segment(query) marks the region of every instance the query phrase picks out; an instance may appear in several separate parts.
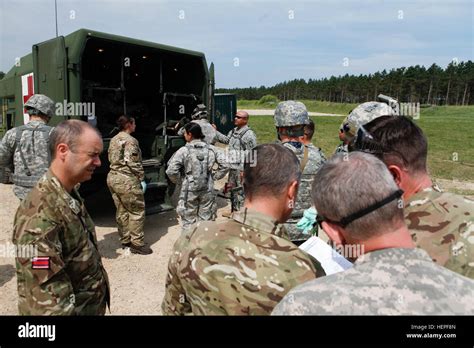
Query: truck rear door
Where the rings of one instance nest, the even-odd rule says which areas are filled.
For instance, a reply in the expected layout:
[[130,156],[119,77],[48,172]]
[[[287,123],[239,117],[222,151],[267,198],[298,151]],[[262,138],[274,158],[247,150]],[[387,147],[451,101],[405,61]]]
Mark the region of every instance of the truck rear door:
[[63,35],[59,37],[34,45],[32,50],[33,54],[34,81],[35,93],[45,94],[58,103],[68,102],[68,88],[67,59],[67,53],[65,45],[65,41]]

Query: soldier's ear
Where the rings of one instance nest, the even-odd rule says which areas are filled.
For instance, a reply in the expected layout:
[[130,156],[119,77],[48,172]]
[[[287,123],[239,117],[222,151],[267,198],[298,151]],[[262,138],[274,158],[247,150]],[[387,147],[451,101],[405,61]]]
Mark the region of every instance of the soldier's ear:
[[394,180],[398,187],[401,187],[402,183],[402,180],[403,170],[399,167],[395,165],[389,165],[388,168],[394,179]]
[[342,228],[339,225],[324,221],[322,223],[322,227],[324,231],[328,236],[334,243],[337,246],[346,244],[346,241],[344,236],[342,232]]
[[62,160],[64,160],[66,156],[69,151],[69,148],[67,144],[61,143],[56,146],[56,157]]
[[287,196],[288,194],[288,199],[294,203],[296,200],[299,184],[297,180],[293,180],[288,187]]

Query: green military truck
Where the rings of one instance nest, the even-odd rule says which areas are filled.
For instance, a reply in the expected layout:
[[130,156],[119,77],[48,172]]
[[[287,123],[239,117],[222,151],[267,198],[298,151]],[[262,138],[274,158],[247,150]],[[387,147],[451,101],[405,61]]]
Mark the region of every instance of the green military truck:
[[[165,175],[166,163],[173,153],[185,143],[183,137],[177,135],[181,120],[188,118],[197,104],[203,103],[208,106],[210,115],[214,115],[214,92],[213,63],[209,69],[203,53],[86,29],[80,29],[66,36],[62,36],[34,45],[31,53],[17,60],[14,66],[0,82],[0,102],[1,108],[0,137],[10,128],[26,123],[28,118],[23,105],[33,93],[45,94],[56,102],[56,115],[49,124],[53,126],[65,119],[78,118],[90,122],[97,127],[103,137],[105,151],[102,156],[102,167],[97,170],[92,180],[84,184],[81,189],[85,195],[98,191],[104,187],[108,169],[107,150],[110,139],[116,134],[115,121],[122,113],[135,117],[137,126],[134,135],[140,143],[148,188],[146,195],[147,213],[172,209],[171,199],[175,190]],[[232,125],[233,113],[224,117],[218,111],[218,118],[213,120],[224,131]],[[225,109],[220,96],[220,107]]]

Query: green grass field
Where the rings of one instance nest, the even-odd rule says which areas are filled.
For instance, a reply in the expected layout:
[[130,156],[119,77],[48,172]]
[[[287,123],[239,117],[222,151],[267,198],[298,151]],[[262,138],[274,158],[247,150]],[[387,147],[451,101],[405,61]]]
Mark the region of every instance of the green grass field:
[[[436,178],[474,182],[474,106],[440,106],[436,107],[422,108],[420,119],[416,121],[426,134],[429,142],[428,162],[431,175]],[[331,156],[339,143],[338,134],[339,127],[344,117],[334,116],[311,117],[316,125],[316,132],[312,142],[317,146],[321,147],[327,156]],[[256,133],[259,143],[273,142],[276,138],[276,134],[272,116],[251,116],[249,123]],[[311,101],[304,101],[310,111],[340,114],[347,114],[356,105],[350,104],[341,104]],[[255,101],[239,101],[238,109],[260,109],[273,108],[268,105],[260,105]]]

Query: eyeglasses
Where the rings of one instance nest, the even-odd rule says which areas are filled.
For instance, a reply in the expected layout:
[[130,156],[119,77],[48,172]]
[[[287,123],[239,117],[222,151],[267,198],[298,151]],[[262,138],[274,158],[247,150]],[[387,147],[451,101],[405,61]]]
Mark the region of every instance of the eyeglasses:
[[238,116],[234,116],[235,119],[245,119],[248,117]]
[[384,199],[368,207],[351,214],[347,217],[343,218],[339,221],[330,220],[319,214],[316,216],[316,221],[322,229],[322,222],[324,221],[340,225],[341,227],[345,227],[352,222],[374,211],[391,202],[396,199],[398,199],[403,195],[404,191],[400,189]]

